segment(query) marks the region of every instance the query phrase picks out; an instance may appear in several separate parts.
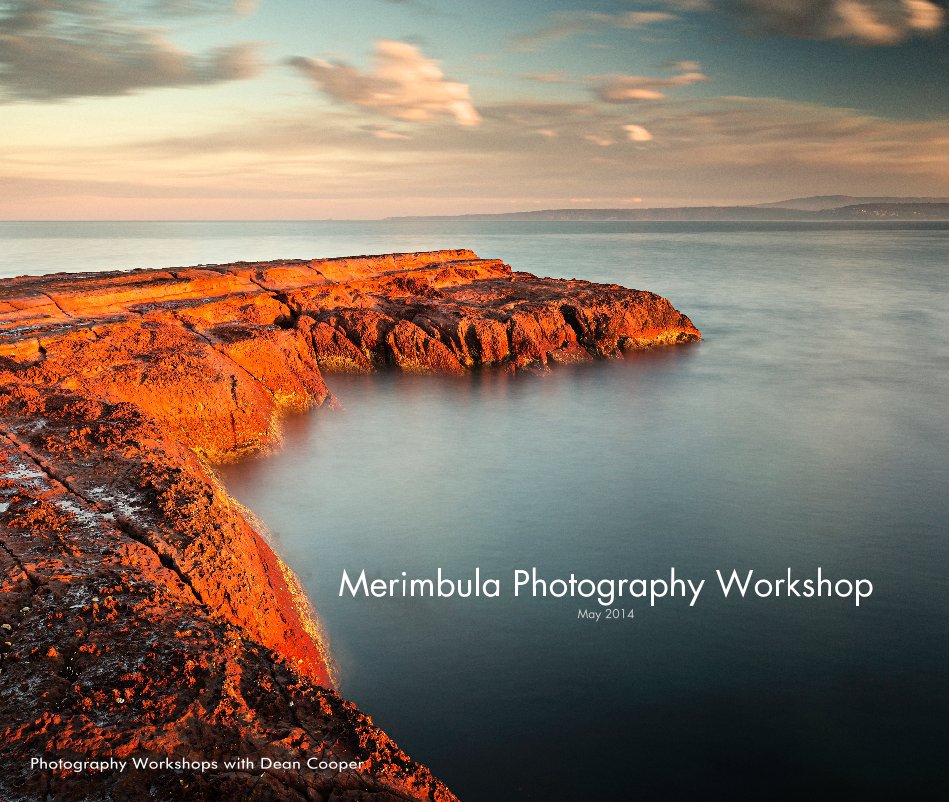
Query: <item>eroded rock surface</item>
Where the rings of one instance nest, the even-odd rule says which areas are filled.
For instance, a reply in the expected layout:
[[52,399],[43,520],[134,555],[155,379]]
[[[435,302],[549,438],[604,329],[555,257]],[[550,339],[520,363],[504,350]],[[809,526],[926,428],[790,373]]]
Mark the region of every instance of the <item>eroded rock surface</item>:
[[[629,350],[698,340],[699,332],[662,297],[612,285],[538,278],[460,250],[341,259],[216,265],[182,269],[26,277],[0,282],[0,724],[3,742],[0,794],[7,799],[219,799],[241,794],[256,800],[455,799],[448,789],[333,690],[329,664],[295,579],[216,480],[209,466],[275,445],[281,414],[323,404],[330,398],[323,374],[393,368],[406,371],[459,373],[486,365],[513,370],[620,355]],[[102,759],[111,755],[218,761],[220,769],[68,773],[31,768],[30,758]],[[224,758],[362,761],[360,770],[224,770]]]

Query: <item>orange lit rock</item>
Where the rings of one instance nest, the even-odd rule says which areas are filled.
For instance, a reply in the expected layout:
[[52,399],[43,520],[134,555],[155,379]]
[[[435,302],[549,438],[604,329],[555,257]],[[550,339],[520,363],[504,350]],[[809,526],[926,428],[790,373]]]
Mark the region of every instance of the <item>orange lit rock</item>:
[[[208,465],[267,448],[279,441],[281,414],[323,404],[330,396],[322,373],[396,370],[458,373],[485,365],[514,369],[621,355],[625,351],[700,339],[698,331],[662,297],[612,285],[541,279],[462,250],[371,257],[204,266],[196,268],[17,278],[0,282],[0,687],[0,725],[5,750],[0,792],[4,799],[212,799],[250,795],[263,800],[454,799],[449,790],[333,690],[329,664],[296,581],[216,479]],[[29,758],[42,755],[72,759],[139,756],[211,761],[237,756],[303,761],[315,755],[364,763],[360,772],[298,771],[252,773],[223,770],[68,774],[30,769]]]
[[452,373],[462,373],[463,369],[451,350],[438,339],[430,335],[413,323],[406,320],[399,320],[386,336],[386,344],[396,365],[406,372],[419,373],[431,372]]

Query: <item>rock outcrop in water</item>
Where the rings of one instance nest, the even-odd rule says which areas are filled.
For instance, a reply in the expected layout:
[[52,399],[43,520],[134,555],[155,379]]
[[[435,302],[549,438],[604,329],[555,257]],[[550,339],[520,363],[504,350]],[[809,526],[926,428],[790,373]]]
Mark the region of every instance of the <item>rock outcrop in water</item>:
[[[333,690],[330,665],[295,579],[216,480],[209,466],[275,445],[281,414],[323,404],[330,398],[323,374],[394,367],[405,371],[458,373],[486,365],[512,370],[621,355],[624,351],[700,339],[690,321],[659,296],[616,286],[538,278],[460,250],[341,259],[215,265],[181,269],[23,277],[0,282],[0,722],[4,744],[0,788],[4,799],[212,799],[243,795],[256,800],[454,799],[448,789]],[[177,760],[178,767],[72,772],[30,764],[32,759],[100,760],[110,757]],[[363,763],[358,770],[308,769],[306,759]],[[302,762],[302,767],[259,771],[260,759]],[[248,757],[256,768],[224,767],[225,759]]]

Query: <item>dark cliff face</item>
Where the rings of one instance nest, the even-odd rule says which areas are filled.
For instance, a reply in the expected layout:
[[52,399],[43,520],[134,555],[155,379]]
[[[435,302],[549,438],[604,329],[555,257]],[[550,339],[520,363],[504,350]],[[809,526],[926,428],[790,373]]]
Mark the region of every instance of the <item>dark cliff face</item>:
[[[449,790],[403,752],[361,712],[334,693],[328,661],[294,578],[217,482],[208,465],[275,445],[282,413],[323,404],[330,396],[322,374],[392,368],[416,372],[460,372],[485,365],[513,369],[620,355],[628,350],[697,340],[700,333],[662,297],[619,287],[537,278],[463,250],[430,253],[15,279],[0,283],[0,723],[4,744],[0,788],[8,799],[209,799],[253,792],[255,799],[454,799]],[[73,758],[148,756],[217,761],[233,757],[362,762],[359,770],[205,771],[190,769],[69,774],[30,767],[31,757]]]

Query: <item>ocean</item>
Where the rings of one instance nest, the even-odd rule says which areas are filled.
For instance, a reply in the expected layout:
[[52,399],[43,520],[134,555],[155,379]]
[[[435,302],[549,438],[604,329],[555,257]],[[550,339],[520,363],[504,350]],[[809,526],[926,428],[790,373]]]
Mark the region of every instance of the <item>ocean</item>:
[[[341,407],[288,418],[281,452],[219,469],[227,488],[266,525],[276,549],[303,580],[330,643],[341,690],[466,801],[492,800],[938,798],[949,792],[945,724],[949,717],[949,403],[949,224],[326,222],[267,223],[0,223],[0,276],[466,247],[535,274],[617,283],[665,295],[703,331],[703,342],[611,361],[512,376],[489,370],[460,378],[387,375],[325,377]],[[699,597],[619,598],[609,605],[592,598],[514,595],[514,571],[534,569],[541,579],[672,579],[706,580]],[[432,578],[439,568],[450,578],[497,577],[500,596],[368,598],[340,592],[342,573],[374,579]],[[761,579],[869,580],[874,591],[858,605],[851,596],[723,595],[716,571]],[[617,610],[615,618],[583,618],[583,611]]]

